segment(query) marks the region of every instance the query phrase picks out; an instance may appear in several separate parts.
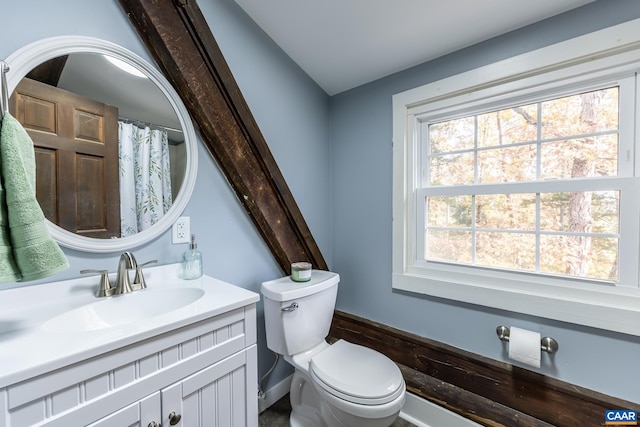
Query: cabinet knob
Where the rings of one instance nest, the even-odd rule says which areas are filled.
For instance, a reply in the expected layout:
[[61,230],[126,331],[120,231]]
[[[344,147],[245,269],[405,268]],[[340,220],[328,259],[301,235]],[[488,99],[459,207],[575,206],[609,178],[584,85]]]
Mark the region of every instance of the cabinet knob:
[[160,427],[160,424],[156,423],[158,422],[152,421],[148,424],[148,426],[146,427]]
[[171,412],[169,415],[169,423],[171,426],[175,425],[179,423],[181,419],[181,415],[176,413],[177,412]]

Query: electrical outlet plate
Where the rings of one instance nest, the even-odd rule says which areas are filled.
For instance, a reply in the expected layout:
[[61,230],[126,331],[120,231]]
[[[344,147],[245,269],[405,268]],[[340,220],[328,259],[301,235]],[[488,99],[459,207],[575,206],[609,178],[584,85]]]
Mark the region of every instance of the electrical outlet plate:
[[180,217],[174,224],[172,228],[172,243],[175,244],[190,243],[190,217]]

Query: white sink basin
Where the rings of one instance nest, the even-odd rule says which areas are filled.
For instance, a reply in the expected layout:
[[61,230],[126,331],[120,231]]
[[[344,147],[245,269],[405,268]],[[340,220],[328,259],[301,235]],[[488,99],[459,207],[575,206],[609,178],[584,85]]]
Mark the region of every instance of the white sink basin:
[[18,334],[32,326],[28,321],[14,320],[8,320],[2,319],[0,322],[0,339],[8,337],[12,335]]
[[0,389],[71,364],[80,362],[135,343],[192,325],[220,314],[234,312],[233,316],[240,316],[237,310],[244,309],[259,301],[259,294],[206,275],[196,280],[184,280],[180,278],[181,264],[176,263],[146,268],[145,277],[148,288],[123,295],[100,298],[94,297],[99,279],[84,276],[72,279],[29,286],[23,286],[0,291],[0,367]]
[[130,324],[147,319],[179,309],[196,301],[204,295],[204,290],[197,288],[171,288],[154,290],[149,289],[137,291],[128,294],[106,297],[94,302],[76,308],[51,318],[43,323],[42,327],[45,331],[62,333],[90,331],[111,328]]

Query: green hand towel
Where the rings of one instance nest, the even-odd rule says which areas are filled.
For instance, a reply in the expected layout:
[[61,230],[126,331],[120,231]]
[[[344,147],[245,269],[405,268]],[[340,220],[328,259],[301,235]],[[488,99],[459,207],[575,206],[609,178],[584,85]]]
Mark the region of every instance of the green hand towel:
[[[35,160],[33,142],[18,120],[6,112],[2,119],[0,131],[0,164],[4,197],[0,197],[0,274],[0,280],[13,274],[18,277],[17,281],[26,281],[40,279],[59,272],[69,267],[67,260],[59,246],[51,237],[46,227],[44,216],[36,198],[35,183]],[[13,264],[6,248],[9,242],[14,260]],[[17,267],[15,273],[10,271],[13,266]],[[9,238],[7,240],[7,224]]]
[[4,189],[0,184],[0,283],[18,281],[21,277],[19,270],[15,262],[11,242],[8,219],[8,215],[6,203],[6,198]]

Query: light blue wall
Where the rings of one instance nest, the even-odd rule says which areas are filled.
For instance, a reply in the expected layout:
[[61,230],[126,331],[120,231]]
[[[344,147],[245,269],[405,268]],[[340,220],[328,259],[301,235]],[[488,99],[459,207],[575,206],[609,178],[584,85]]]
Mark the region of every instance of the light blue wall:
[[[503,348],[493,332],[498,324],[519,326],[540,331],[557,339],[561,346],[552,368],[540,369],[542,373],[629,400],[640,401],[636,385],[640,380],[640,372],[634,364],[640,359],[640,339],[486,308],[391,291],[391,95],[405,90],[532,49],[640,16],[640,3],[635,0],[604,0],[564,15],[397,74],[330,99],[248,19],[233,0],[199,0],[199,4],[280,167],[321,250],[331,268],[342,275],[337,308],[489,357],[504,361]],[[282,275],[279,268],[214,162],[200,143],[198,176],[194,196],[186,211],[203,253],[206,273],[258,292],[260,282]],[[21,0],[4,5],[0,39],[0,59],[28,43],[49,36],[77,34],[97,37],[120,44],[150,61],[150,57],[115,0]],[[161,263],[178,262],[185,245],[171,245],[169,232],[134,252],[139,260],[159,259]],[[52,279],[75,277],[81,268],[116,268],[117,255],[85,254],[65,249],[72,268]],[[259,307],[260,374],[266,371],[273,358],[265,347],[261,303]],[[290,372],[282,362],[267,386],[271,386]]]
[[551,364],[545,362],[539,372],[608,394],[636,402],[640,401],[639,381],[640,338],[541,319],[509,312],[406,293],[391,291],[392,203],[392,95],[416,87],[534,49],[632,19],[640,17],[640,2],[633,0],[602,0],[582,8],[452,54],[333,97],[331,103],[333,267],[341,276],[337,305],[339,309],[497,360],[505,360],[505,351],[495,332],[497,325],[512,325],[534,330],[555,338],[561,347]]
[[[266,37],[232,0],[200,0],[199,4],[273,153],[327,262],[331,262],[331,244],[329,182],[329,127],[328,96]],[[199,163],[196,187],[184,214],[191,217],[192,232],[197,234],[199,248],[202,252],[206,274],[258,292],[261,282],[281,276],[282,272],[210,155],[199,140]],[[43,38],[61,35],[79,35],[96,37],[119,44],[153,63],[143,44],[116,0],[23,0],[3,4],[3,23],[0,27],[0,58],[5,58],[22,46]],[[79,276],[78,271],[84,268],[95,268],[115,270],[119,254],[86,254],[64,248],[71,265],[70,269],[49,279],[56,280]],[[158,259],[162,264],[178,262],[187,245],[172,245],[169,231],[156,240],[133,251],[139,261]],[[274,358],[265,345],[261,302],[258,307],[260,375],[266,371]],[[282,362],[273,377],[273,383],[291,372]],[[0,284],[0,289],[13,288],[15,284]]]

